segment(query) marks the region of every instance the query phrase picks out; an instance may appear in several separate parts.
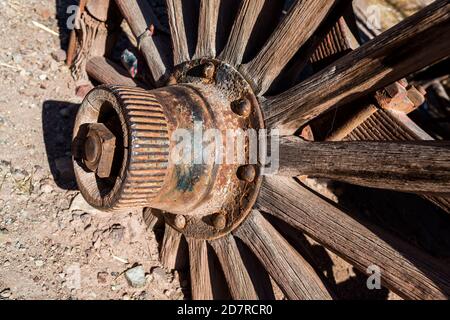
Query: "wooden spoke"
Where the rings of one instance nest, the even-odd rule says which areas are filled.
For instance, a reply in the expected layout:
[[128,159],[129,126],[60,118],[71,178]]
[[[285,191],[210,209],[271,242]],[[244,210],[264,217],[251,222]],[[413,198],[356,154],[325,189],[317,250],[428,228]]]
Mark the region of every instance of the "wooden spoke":
[[121,66],[103,57],[94,57],[87,62],[86,67],[86,71],[90,77],[103,84],[116,85],[122,85],[126,86],[135,87],[138,85],[136,81],[129,77],[126,70]]
[[195,300],[210,300],[214,299],[212,284],[210,265],[210,261],[209,261],[207,244],[206,240],[199,240],[191,238],[188,238],[190,269],[191,280],[192,298]]
[[177,65],[189,60],[190,59],[185,27],[183,13],[183,5],[182,1],[178,0],[166,0],[172,39],[174,60],[174,65]]
[[181,243],[182,234],[170,226],[171,225],[166,224],[165,229],[164,237],[161,250],[160,259],[161,257],[161,262],[167,269],[172,270],[176,268],[177,264],[177,260]]
[[314,72],[318,72],[332,62],[345,55],[359,46],[357,41],[349,27],[344,17],[348,11],[352,9],[352,2],[348,2],[340,1],[333,9],[333,14],[329,15],[303,47],[299,50],[291,60],[286,68],[280,74],[271,86],[271,92],[283,92],[287,89],[298,84],[304,76],[305,68],[310,62],[311,68]]
[[275,300],[274,285],[272,281],[270,276],[265,268],[259,260],[247,246],[238,238],[234,237],[235,242],[237,246],[241,257],[248,273],[252,281],[253,285],[260,300]]
[[439,261],[388,232],[366,222],[362,223],[352,218],[331,204],[300,185],[293,178],[277,177],[267,177],[262,189],[257,205],[261,210],[270,213],[296,227],[365,273],[372,266],[380,267],[382,283],[403,297],[413,299],[447,299],[450,294],[450,280],[448,268]]
[[242,259],[234,238],[230,235],[210,242],[211,246],[213,247],[218,257],[225,275],[232,297],[236,300],[254,300],[258,299],[258,296]]
[[271,127],[279,127],[284,124],[285,132],[294,132],[301,126],[331,108],[343,105],[369,93],[382,88],[422,68],[450,55],[450,41],[443,41],[442,36],[450,29],[450,4],[446,1],[437,1],[416,14],[400,23],[383,34],[350,53],[314,76],[284,93],[265,101],[263,108],[265,112],[267,124]]
[[145,208],[143,212],[143,218],[144,222],[147,227],[148,230],[155,230],[155,228],[163,224],[164,223],[164,219],[160,216],[155,214],[154,209],[150,208]]
[[281,139],[280,148],[280,164],[279,175],[290,176],[310,175],[316,177],[323,177],[364,186],[410,192],[429,193],[450,193],[450,142],[446,141],[423,142],[372,142],[368,141],[360,142],[308,142],[296,137],[286,137]]
[[127,21],[135,36],[140,42],[139,46],[145,58],[156,85],[160,84],[164,79],[168,69],[164,61],[165,60],[169,50],[163,44],[157,35],[151,35],[156,24],[156,17],[149,3],[144,0],[115,0],[122,14]]
[[[356,122],[353,118],[348,121],[348,125],[344,125],[330,136],[329,139],[335,141],[335,139],[351,141],[371,140],[384,141],[409,141],[414,140],[431,141],[434,139],[418,126],[405,114],[401,112],[380,109],[375,107],[369,108],[363,105],[360,112],[365,114],[363,119],[358,119]],[[429,195],[421,195],[448,213],[450,213],[450,200],[448,196],[444,197],[437,197]],[[353,127],[354,122],[359,123],[357,128]]]
[[226,46],[219,58],[233,65],[238,66],[241,64],[245,51],[245,49],[258,17],[264,5],[265,0],[243,0],[240,7],[238,14],[233,25],[230,37]]
[[300,255],[270,224],[258,211],[254,211],[242,225],[235,231],[235,235],[241,239],[255,254],[260,260],[286,296],[291,299],[331,299],[330,295],[317,275],[312,268]]
[[201,0],[200,5],[200,11],[198,31],[198,36],[197,47],[196,52],[194,58],[198,59],[206,57],[209,58],[214,58],[216,55],[216,45],[215,47],[216,40],[217,24],[220,5],[220,1],[218,0],[213,1],[209,0]]
[[332,0],[325,0],[309,1],[297,0],[281,23],[274,32],[259,54],[250,62],[242,66],[242,69],[254,82],[258,92],[262,94],[267,91],[274,80],[294,55],[300,48],[311,36],[328,14],[336,1]]

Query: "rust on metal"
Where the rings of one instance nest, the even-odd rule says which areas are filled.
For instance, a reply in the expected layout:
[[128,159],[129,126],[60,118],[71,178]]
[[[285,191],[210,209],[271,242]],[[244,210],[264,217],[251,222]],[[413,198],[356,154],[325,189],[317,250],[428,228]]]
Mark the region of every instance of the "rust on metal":
[[[203,239],[216,239],[234,230],[248,215],[256,200],[263,179],[259,175],[258,164],[249,164],[250,155],[249,138],[243,139],[243,150],[237,148],[238,136],[232,135],[231,143],[236,146],[230,162],[222,152],[221,143],[227,141],[229,129],[246,133],[247,129],[264,129],[264,123],[257,99],[250,86],[240,74],[229,65],[213,59],[202,59],[180,65],[171,78],[173,85],[151,91],[118,86],[102,86],[92,91],[85,99],[80,109],[75,127],[74,138],[74,149],[84,149],[85,158],[75,156],[74,163],[78,183],[85,198],[97,208],[110,210],[134,207],[150,207],[160,210],[167,223],[187,236]],[[99,151],[103,144],[95,138],[86,139],[86,128],[102,127],[117,137],[116,148],[108,153],[113,160],[108,176],[99,174],[98,160],[104,153]],[[185,162],[185,149],[180,149],[181,133],[187,133],[192,139],[187,144],[191,153]],[[208,140],[203,135],[195,136],[198,131],[204,133],[212,130],[220,135]],[[202,151],[199,160],[195,150],[199,145]],[[244,157],[242,164],[238,160],[241,152]],[[236,113],[236,100],[240,111]]]

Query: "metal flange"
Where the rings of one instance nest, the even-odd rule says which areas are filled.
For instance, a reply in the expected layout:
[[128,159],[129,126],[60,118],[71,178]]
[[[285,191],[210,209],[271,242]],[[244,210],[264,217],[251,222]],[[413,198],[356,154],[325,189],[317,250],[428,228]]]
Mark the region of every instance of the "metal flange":
[[[103,86],[92,91],[83,102],[77,118],[74,134],[74,149],[86,149],[86,128],[101,124],[117,138],[114,148],[114,158],[110,176],[106,178],[99,176],[96,169],[87,165],[82,153],[75,153],[74,162],[75,170],[80,189],[88,202],[100,209],[112,210],[133,207],[151,207],[162,211],[167,223],[187,236],[205,239],[217,238],[230,232],[242,222],[250,211],[256,199],[262,180],[258,163],[250,163],[250,152],[258,152],[250,149],[250,139],[246,136],[250,129],[262,129],[264,124],[258,101],[245,79],[233,67],[216,60],[199,60],[182,65],[174,74],[171,86],[149,91],[141,89],[112,86]],[[231,161],[223,152],[224,142],[233,144],[236,148],[231,155]],[[186,147],[194,152],[187,162],[183,158]],[[201,156],[199,162],[195,150],[200,146]],[[237,142],[244,142],[239,150]],[[208,132],[214,132],[214,136],[208,137]]]

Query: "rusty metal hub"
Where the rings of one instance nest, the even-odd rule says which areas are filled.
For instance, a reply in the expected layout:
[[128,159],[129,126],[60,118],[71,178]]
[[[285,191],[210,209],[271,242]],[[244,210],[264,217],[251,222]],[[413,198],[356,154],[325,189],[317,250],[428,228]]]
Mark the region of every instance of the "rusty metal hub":
[[75,171],[80,189],[89,203],[100,209],[109,210],[137,207],[149,207],[161,210],[168,224],[188,236],[206,239],[216,238],[226,234],[239,225],[250,211],[256,199],[262,179],[258,162],[252,162],[251,154],[257,154],[258,150],[252,139],[265,126],[257,99],[248,83],[234,68],[218,60],[204,59],[189,62],[179,66],[172,76],[167,87],[149,91],[143,89],[114,86],[101,86],[89,93],[81,106],[75,125],[73,146]]

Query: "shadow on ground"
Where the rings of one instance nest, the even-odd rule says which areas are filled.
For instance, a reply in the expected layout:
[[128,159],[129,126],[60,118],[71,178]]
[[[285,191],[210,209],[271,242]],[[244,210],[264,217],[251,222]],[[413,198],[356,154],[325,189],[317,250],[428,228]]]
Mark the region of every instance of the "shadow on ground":
[[72,135],[76,114],[80,105],[67,102],[50,100],[43,103],[42,122],[45,146],[50,169],[56,183],[60,188],[68,190],[75,190],[77,189],[71,156],[71,149]]

